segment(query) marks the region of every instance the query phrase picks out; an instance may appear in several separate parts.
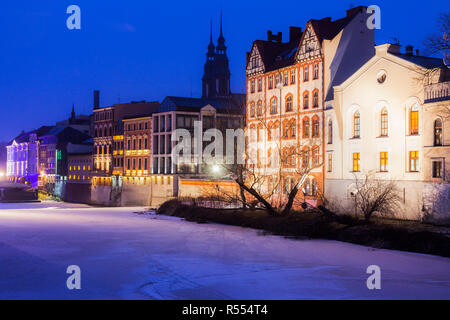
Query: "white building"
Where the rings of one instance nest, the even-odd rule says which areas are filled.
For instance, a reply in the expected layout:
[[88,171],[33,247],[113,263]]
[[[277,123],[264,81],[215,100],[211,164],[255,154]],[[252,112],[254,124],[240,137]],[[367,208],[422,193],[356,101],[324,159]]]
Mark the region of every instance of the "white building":
[[413,54],[412,47],[406,47],[406,52],[401,54],[399,45],[384,44],[376,47],[376,55],[340,85],[334,87],[334,98],[325,102],[326,135],[325,150],[326,155],[325,194],[329,201],[336,203],[347,212],[354,206],[351,194],[355,177],[371,173],[380,179],[396,180],[403,200],[402,210],[398,214],[397,218],[420,219],[426,214],[433,213],[435,218],[450,218],[449,202],[450,130],[448,126],[450,102],[450,80],[448,68],[444,67],[440,59],[428,58]]

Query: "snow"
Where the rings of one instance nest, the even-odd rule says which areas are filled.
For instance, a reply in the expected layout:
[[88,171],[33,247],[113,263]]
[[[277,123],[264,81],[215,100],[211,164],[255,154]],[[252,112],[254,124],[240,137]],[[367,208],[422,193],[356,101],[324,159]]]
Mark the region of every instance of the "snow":
[[[281,237],[264,235],[256,230],[213,224],[195,224],[178,218],[141,214],[145,208],[101,208],[52,202],[22,204],[0,204],[0,299],[450,299],[450,258],[386,250],[380,250],[341,242],[321,240],[292,240]],[[81,269],[81,290],[68,290],[66,286],[68,265],[78,265]],[[370,265],[378,265],[381,269],[381,290],[368,290],[366,268]]]

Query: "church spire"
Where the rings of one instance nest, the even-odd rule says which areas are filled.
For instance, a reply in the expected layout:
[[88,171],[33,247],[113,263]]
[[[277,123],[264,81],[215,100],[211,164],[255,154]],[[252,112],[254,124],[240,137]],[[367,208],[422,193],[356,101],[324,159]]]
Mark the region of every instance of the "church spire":
[[226,49],[225,43],[225,39],[223,35],[223,15],[221,10],[220,19],[220,34],[218,40],[217,53],[221,54],[225,53]]
[[212,20],[211,18],[210,25],[210,42],[208,46],[208,56],[212,57],[214,54],[215,47],[213,42],[212,33]]

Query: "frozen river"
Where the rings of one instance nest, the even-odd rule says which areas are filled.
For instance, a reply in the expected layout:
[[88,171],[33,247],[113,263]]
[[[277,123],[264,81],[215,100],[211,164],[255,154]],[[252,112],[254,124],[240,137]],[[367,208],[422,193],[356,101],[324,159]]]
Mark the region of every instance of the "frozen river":
[[[0,204],[0,299],[253,299],[450,299],[450,259],[442,257],[376,249],[333,241],[311,240],[291,240],[276,236],[265,236],[254,230],[222,225],[190,223],[176,218],[135,214],[143,208],[96,208],[80,205],[42,203],[38,204]],[[69,276],[65,271],[70,264],[81,267],[81,290],[67,290],[66,281]],[[368,290],[366,268],[371,265],[378,265],[381,269],[381,290]]]

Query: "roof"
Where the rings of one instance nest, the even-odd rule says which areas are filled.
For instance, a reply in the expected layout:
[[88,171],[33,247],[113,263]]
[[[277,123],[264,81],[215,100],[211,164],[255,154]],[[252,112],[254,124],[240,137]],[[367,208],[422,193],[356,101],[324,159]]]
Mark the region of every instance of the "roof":
[[242,104],[242,98],[240,94],[235,94],[230,98],[219,98],[211,99],[193,98],[183,97],[169,96],[164,99],[159,109],[159,112],[178,111],[195,112],[199,112],[201,108],[210,105],[219,111],[223,111],[236,113],[241,112]]
[[15,141],[18,143],[21,143],[28,142],[31,134],[35,134],[38,136],[36,137],[42,136],[46,134],[55,127],[51,126],[41,126],[40,128],[27,132],[23,132],[16,137],[11,141],[7,144],[10,145]]
[[425,68],[430,69],[442,67],[444,66],[443,60],[438,58],[428,57],[402,53],[398,53],[388,52],[391,54],[408,61]]
[[58,143],[69,143],[81,144],[90,138],[90,136],[82,132],[77,130],[70,127],[56,127],[47,132],[45,135],[39,136],[40,137],[44,137],[53,136],[57,138]]

